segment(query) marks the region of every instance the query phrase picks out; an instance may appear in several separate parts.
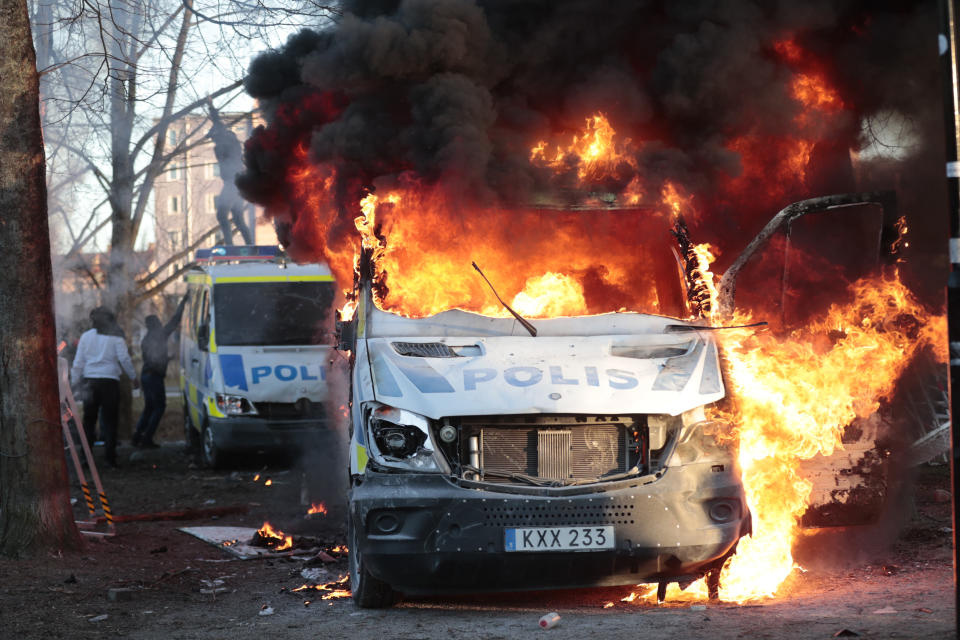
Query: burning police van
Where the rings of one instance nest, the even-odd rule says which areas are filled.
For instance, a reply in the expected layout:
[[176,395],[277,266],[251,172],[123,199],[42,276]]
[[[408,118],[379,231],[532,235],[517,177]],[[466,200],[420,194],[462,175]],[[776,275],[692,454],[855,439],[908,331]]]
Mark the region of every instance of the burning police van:
[[220,466],[227,454],[247,452],[292,453],[321,436],[326,427],[327,371],[330,311],[334,295],[334,278],[325,264],[291,265],[279,253],[277,247],[232,246],[198,250],[195,267],[187,274],[188,302],[182,321],[180,365],[180,385],[183,396],[185,437],[207,466]]
[[[716,417],[729,414],[712,410],[727,397],[715,327],[663,315],[628,312],[527,321],[504,304],[514,317],[495,317],[454,309],[415,319],[378,308],[370,254],[360,256],[353,316],[339,323],[340,348],[350,352],[352,361],[349,526],[351,589],[360,607],[389,607],[397,593],[440,593],[658,583],[661,600],[668,582],[688,583],[704,575],[712,598],[717,596],[721,568],[753,525],[731,441],[734,428]],[[732,306],[737,273],[773,233],[806,214],[878,202],[876,193],[805,200],[781,211],[723,276],[720,305]],[[691,253],[686,251],[654,283],[662,301],[686,294],[688,318],[698,300]]]

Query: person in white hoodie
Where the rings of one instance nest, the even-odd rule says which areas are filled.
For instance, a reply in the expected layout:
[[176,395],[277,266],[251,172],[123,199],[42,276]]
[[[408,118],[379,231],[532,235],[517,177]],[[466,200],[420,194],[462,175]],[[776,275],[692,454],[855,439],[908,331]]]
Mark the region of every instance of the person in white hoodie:
[[102,436],[104,442],[106,463],[115,469],[118,465],[116,457],[119,381],[121,373],[125,373],[133,382],[134,389],[138,387],[138,380],[125,342],[112,312],[103,307],[97,307],[90,312],[93,328],[83,333],[79,341],[71,372],[71,381],[75,386],[82,383],[84,403],[82,423],[88,442],[94,441],[96,423],[99,414]]

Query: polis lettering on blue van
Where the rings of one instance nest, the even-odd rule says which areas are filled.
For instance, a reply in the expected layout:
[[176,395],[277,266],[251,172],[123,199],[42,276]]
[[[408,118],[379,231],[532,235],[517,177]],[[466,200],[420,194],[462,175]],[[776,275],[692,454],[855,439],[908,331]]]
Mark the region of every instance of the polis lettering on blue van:
[[[518,367],[510,367],[504,371],[504,378],[507,383],[513,386],[522,387],[530,386],[536,384],[542,380],[543,376],[542,370],[536,367],[524,366]],[[520,377],[522,373],[523,377]]]
[[297,377],[297,369],[290,365],[277,365],[274,369],[274,374],[277,379],[283,381],[291,381]]
[[270,366],[256,366],[251,369],[252,384],[256,384],[259,383],[260,379],[270,375],[272,370]]
[[638,386],[639,383],[637,379],[631,372],[615,369],[608,369],[605,373],[610,377],[609,384],[611,388],[618,389],[631,389]]
[[[306,365],[300,365],[300,375],[301,379],[305,381],[312,380],[319,380],[318,376],[313,376],[309,375],[308,369]],[[323,368],[321,366],[320,371],[321,377],[325,377]]]
[[549,367],[551,379],[551,383],[557,385],[579,385],[579,379],[564,378],[562,368],[561,366],[553,365]]
[[478,382],[486,382],[495,379],[497,374],[496,370],[491,368],[480,368],[476,369],[463,369],[464,383],[464,389],[467,391],[476,390]]

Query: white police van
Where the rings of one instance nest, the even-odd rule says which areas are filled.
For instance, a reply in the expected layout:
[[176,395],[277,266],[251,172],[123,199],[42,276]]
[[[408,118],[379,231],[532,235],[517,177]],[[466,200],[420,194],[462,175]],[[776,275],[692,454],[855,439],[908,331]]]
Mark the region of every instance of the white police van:
[[198,251],[194,267],[187,273],[188,300],[181,326],[180,385],[183,394],[185,436],[192,449],[200,452],[203,463],[211,467],[221,466],[227,453],[273,453],[294,454],[322,438],[328,428],[325,410],[335,279],[326,264],[299,265],[287,262],[277,247],[251,246],[219,246]]

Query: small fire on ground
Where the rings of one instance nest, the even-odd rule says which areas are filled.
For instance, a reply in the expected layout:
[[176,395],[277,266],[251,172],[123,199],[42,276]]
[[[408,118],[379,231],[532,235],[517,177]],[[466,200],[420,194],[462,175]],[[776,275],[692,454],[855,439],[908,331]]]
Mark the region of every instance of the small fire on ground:
[[327,508],[323,502],[318,503],[312,503],[310,507],[307,512],[307,515],[326,515],[328,512]]
[[267,547],[275,551],[281,551],[289,549],[293,547],[293,538],[279,530],[275,529],[269,522],[264,522],[261,528],[256,531],[252,540],[251,544],[255,546],[262,546]]
[[343,575],[338,580],[323,584],[309,585],[305,584],[292,590],[292,592],[314,591],[318,591],[322,592],[321,599],[326,600],[345,598],[349,598],[352,594],[350,590],[345,587],[349,580],[349,575]]

